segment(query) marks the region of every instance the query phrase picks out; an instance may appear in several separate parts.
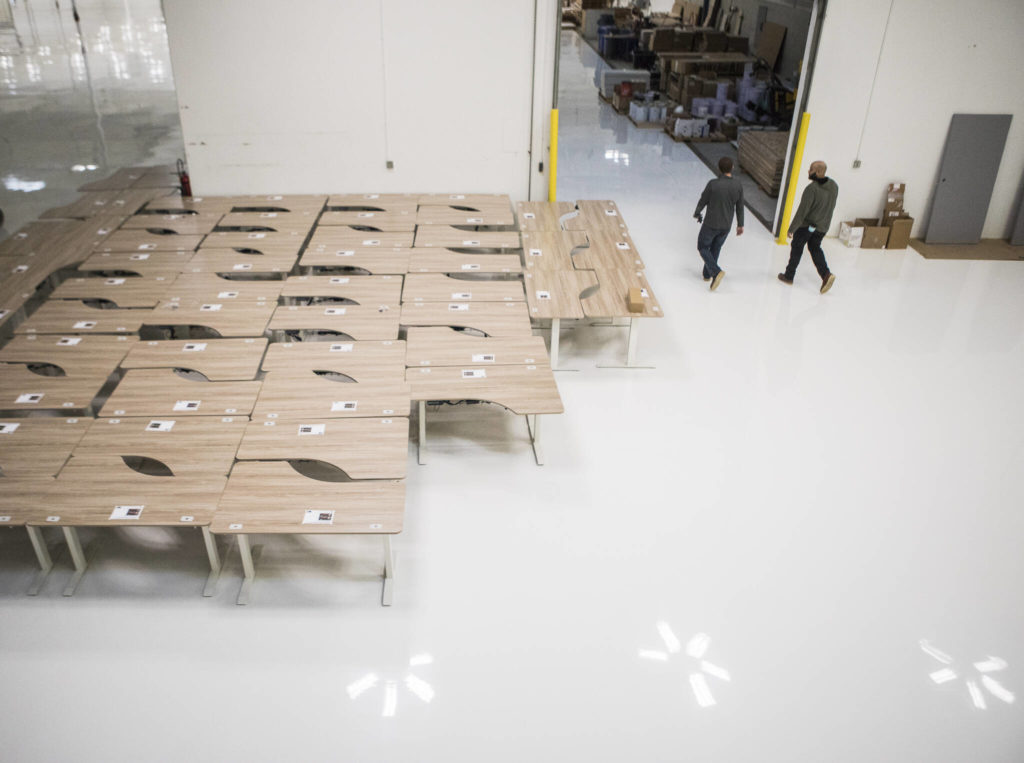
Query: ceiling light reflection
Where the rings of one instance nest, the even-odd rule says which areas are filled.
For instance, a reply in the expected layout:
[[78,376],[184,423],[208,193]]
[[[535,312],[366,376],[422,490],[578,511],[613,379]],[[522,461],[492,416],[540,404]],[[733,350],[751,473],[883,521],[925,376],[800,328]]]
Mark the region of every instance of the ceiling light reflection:
[[679,652],[681,647],[681,643],[667,623],[663,621],[659,621],[656,625],[657,629],[663,640],[669,652],[673,654]]
[[[1016,695],[988,673],[1000,672],[1008,667],[1008,663],[1001,658],[990,655],[984,659],[969,664],[980,676],[980,683],[992,696],[1007,704],[1014,704]],[[985,696],[978,684],[978,676],[964,678],[971,701],[976,709],[987,710]],[[959,673],[950,666],[929,673],[929,677],[937,686],[957,679],[961,673],[970,673],[970,668],[959,668]],[[919,643],[920,648],[932,658],[947,666],[955,664],[954,658],[922,639]]]
[[972,700],[976,708],[984,710],[987,706],[983,695],[974,681],[967,680],[967,687]]
[[424,653],[412,656],[409,661],[409,666],[416,666],[432,664],[433,662],[433,657],[429,654]]
[[1008,704],[1012,704],[1016,701],[1014,693],[1005,688],[999,682],[987,675],[982,675],[981,681],[985,688],[994,696]]
[[430,703],[435,695],[433,687],[425,681],[410,673],[405,679],[406,688],[426,703]]
[[949,668],[945,668],[934,672],[928,675],[935,684],[942,684],[957,678],[956,672]]
[[388,681],[385,688],[385,692],[384,701],[381,713],[383,717],[394,717],[397,706],[397,687],[394,681]]
[[350,699],[354,700],[363,693],[376,685],[379,679],[375,674],[370,673],[360,679],[350,684],[346,687],[346,691]]
[[699,707],[707,707],[715,705],[716,702],[703,675],[699,673],[689,675],[689,680]]
[[649,650],[641,649],[639,652],[639,657],[649,659],[660,661],[667,661],[669,656],[667,653],[655,650]]
[[689,640],[686,649],[688,655],[695,658],[701,658],[706,652],[710,644],[710,638],[705,633],[698,633]]
[[43,181],[29,181],[23,180],[11,175],[4,176],[4,185],[7,190],[24,192],[29,193],[44,189],[47,184]]
[[[685,647],[687,658],[673,663],[682,667],[686,674],[698,706],[706,708],[717,704],[707,680],[707,675],[725,682],[731,682],[731,674],[727,669],[702,658],[711,645],[711,638],[706,633],[700,632],[691,637]],[[682,652],[682,645],[669,624],[664,621],[657,621],[656,628],[666,647],[666,651],[655,649],[638,649],[638,656],[643,659],[666,663],[671,662],[671,655]]]

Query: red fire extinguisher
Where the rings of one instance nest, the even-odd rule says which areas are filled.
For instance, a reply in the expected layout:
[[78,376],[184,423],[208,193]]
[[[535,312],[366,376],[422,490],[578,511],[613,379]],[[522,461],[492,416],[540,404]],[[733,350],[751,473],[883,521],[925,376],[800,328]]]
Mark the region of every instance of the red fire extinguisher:
[[181,196],[184,197],[191,197],[192,193],[190,179],[183,160],[179,159],[177,162],[177,172],[179,180]]

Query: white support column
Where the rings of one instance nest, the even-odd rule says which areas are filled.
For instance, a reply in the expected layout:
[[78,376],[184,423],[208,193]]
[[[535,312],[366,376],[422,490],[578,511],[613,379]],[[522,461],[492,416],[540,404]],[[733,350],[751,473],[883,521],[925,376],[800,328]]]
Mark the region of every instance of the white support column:
[[249,603],[250,595],[250,591],[255,575],[253,554],[247,534],[238,534],[238,544],[244,572],[244,576],[237,599],[237,605],[245,605]]
[[385,560],[382,599],[382,606],[392,606],[394,582],[394,569],[395,559],[392,548],[390,535],[383,535]]
[[418,431],[417,452],[418,464],[423,465],[427,463],[426,415],[426,401],[422,400],[418,402]]
[[76,588],[87,568],[87,564],[84,553],[77,532],[76,528],[64,526],[62,530],[75,567],[75,571],[63,591],[63,595],[69,597],[74,595]]
[[53,567],[53,563],[47,547],[40,527],[27,525],[26,529],[41,568],[27,593],[31,596],[37,595]]
[[215,539],[210,531],[209,526],[203,526],[202,529],[204,543],[208,554],[211,570],[206,582],[202,595],[205,597],[212,597],[216,592],[216,587],[221,573],[222,567]]

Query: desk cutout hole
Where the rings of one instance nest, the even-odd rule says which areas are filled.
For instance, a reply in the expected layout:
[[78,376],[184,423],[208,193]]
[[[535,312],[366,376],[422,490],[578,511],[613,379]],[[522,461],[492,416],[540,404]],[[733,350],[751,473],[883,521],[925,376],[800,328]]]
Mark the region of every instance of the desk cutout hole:
[[174,367],[173,372],[179,377],[186,380],[200,382],[211,381],[208,377],[202,373],[196,370],[183,367]]
[[341,468],[333,464],[324,461],[304,459],[294,459],[288,461],[289,465],[302,476],[319,481],[339,483],[344,482],[353,482],[352,478]]
[[171,477],[175,476],[170,468],[164,463],[156,459],[144,456],[121,456],[124,464],[137,473],[149,476]]
[[47,377],[63,377],[67,376],[66,372],[58,365],[50,363],[27,363],[27,370],[37,375]]
[[313,373],[319,377],[327,380],[342,383],[358,383],[358,380],[348,375],[335,371],[320,369],[314,369]]

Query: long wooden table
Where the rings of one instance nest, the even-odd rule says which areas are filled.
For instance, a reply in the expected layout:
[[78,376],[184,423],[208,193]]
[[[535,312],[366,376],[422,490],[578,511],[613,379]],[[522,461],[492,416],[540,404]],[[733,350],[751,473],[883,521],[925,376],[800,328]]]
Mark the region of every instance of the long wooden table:
[[406,353],[406,342],[399,340],[376,341],[304,342],[271,343],[262,364],[263,371],[292,373],[322,371],[344,375],[358,382],[367,382],[377,380],[399,382],[404,380]]
[[328,418],[407,417],[410,411],[410,390],[404,380],[384,381],[378,378],[365,382],[337,381],[310,371],[276,371],[266,374],[252,416],[254,421],[291,421]]
[[215,301],[203,302],[196,300],[167,301],[161,303],[151,311],[145,321],[149,325],[174,328],[177,338],[189,338],[192,326],[200,326],[216,332],[220,337],[259,337],[264,335],[276,308],[276,302],[252,301],[241,301],[231,298],[222,298],[218,296]]
[[92,420],[84,417],[78,418],[33,417],[0,420],[0,474],[4,479],[2,485],[9,484],[8,480],[19,479],[25,480],[53,478],[57,475],[88,428]]
[[477,278],[460,278],[438,273],[410,274],[406,276],[402,296],[402,302],[522,302],[525,298],[522,281],[516,280],[484,280]]
[[258,381],[237,381],[225,382],[193,381],[183,378],[170,369],[138,369],[128,371],[100,410],[100,417],[153,417],[174,418],[190,416],[249,416],[252,412],[262,384]]
[[447,250],[423,249],[414,249],[409,256],[408,273],[440,273],[449,274],[470,273],[493,274],[517,274],[523,272],[519,254],[506,254],[460,253]]
[[206,341],[182,340],[145,341],[134,344],[119,366],[124,369],[182,368],[199,372],[211,381],[235,381],[252,380],[257,377],[268,343],[266,337],[254,338],[215,339]]
[[51,300],[44,303],[23,323],[14,332],[18,334],[137,334],[144,323],[151,322],[152,309],[123,308],[119,309],[101,309],[89,306],[81,301],[61,300]]
[[304,337],[317,332],[328,332],[348,336],[356,340],[374,340],[397,339],[399,328],[399,307],[356,305],[311,305],[307,306],[281,306],[275,310],[268,327],[273,332],[297,332]]
[[479,249],[516,250],[520,248],[519,234],[515,231],[469,231],[447,225],[418,225],[415,234],[415,248],[427,247],[457,249]]
[[316,248],[309,246],[300,258],[299,265],[307,274],[312,274],[315,269],[325,269],[348,271],[360,271],[373,275],[401,275],[408,272],[410,257],[413,250],[405,248],[360,248],[328,247]]
[[342,276],[323,275],[319,276],[292,276],[285,281],[281,294],[286,304],[295,304],[296,299],[318,299],[347,300],[356,304],[375,307],[400,304],[402,295],[403,280],[401,276],[384,275],[364,276]]
[[475,330],[490,336],[528,336],[533,335],[526,304],[522,302],[450,302],[446,303],[424,302],[409,302],[402,305],[400,322],[404,326],[441,326]]

